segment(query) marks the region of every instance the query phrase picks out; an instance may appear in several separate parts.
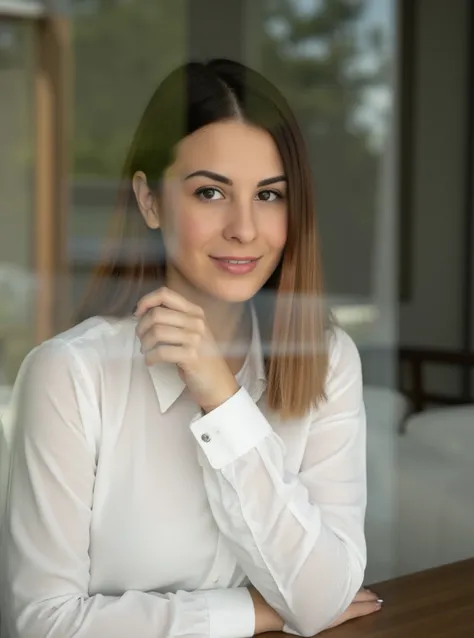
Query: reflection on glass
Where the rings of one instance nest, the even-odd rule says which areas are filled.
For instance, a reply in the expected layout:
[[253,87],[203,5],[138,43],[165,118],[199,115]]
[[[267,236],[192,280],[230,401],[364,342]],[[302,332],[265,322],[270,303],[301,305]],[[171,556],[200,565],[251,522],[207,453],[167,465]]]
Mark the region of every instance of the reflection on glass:
[[[368,297],[372,294],[373,244],[380,164],[384,154],[392,101],[391,67],[393,52],[393,29],[392,2],[388,0],[279,0],[259,3],[249,7],[250,61],[281,88],[296,111],[305,132],[313,163],[318,199],[318,211],[322,235],[327,287],[332,295],[347,297]],[[258,22],[259,28],[251,25]]]
[[[321,232],[326,284],[330,303],[338,321],[355,339],[363,355],[366,387],[364,391],[368,420],[368,491],[369,503],[366,529],[369,551],[367,577],[369,582],[394,576],[397,569],[395,537],[397,452],[397,428],[407,409],[407,400],[394,388],[396,363],[392,331],[386,327],[375,276],[379,267],[376,240],[381,218],[394,211],[386,181],[394,180],[394,175],[387,176],[387,162],[392,152],[389,142],[392,124],[394,43],[394,3],[390,0],[270,0],[248,5],[247,22],[249,62],[270,78],[283,90],[301,122],[309,149],[317,194],[318,219]],[[383,357],[367,362],[362,348],[374,345],[376,329],[390,347]],[[393,290],[393,281],[384,280],[384,291]],[[392,244],[394,237],[384,236],[385,248]],[[388,208],[381,203],[380,191],[387,196]]]
[[34,334],[33,295],[34,286],[32,230],[33,222],[33,154],[34,150],[33,111],[33,26],[29,23],[0,18],[0,222],[0,387],[0,412],[9,387],[13,382],[22,359],[33,343]]
[[184,61],[186,53],[187,19],[186,13],[187,5],[184,0],[161,0],[157,3],[146,0],[131,0],[127,2],[86,2],[76,6],[72,24],[75,67],[74,140],[74,173],[72,183],[72,209],[69,226],[69,254],[74,286],[73,296],[77,307],[92,269],[98,259],[114,203],[121,169],[134,127],[157,84],[171,69]]

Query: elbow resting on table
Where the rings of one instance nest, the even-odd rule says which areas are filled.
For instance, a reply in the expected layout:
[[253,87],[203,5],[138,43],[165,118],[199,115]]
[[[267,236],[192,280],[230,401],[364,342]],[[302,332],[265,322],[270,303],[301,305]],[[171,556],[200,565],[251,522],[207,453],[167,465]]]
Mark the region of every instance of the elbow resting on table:
[[346,579],[339,581],[339,587],[328,587],[321,596],[321,585],[306,593],[294,602],[291,618],[285,613],[283,617],[286,624],[286,630],[303,637],[309,638],[328,628],[350,605],[363,583],[365,569],[364,565],[358,563],[349,567]]

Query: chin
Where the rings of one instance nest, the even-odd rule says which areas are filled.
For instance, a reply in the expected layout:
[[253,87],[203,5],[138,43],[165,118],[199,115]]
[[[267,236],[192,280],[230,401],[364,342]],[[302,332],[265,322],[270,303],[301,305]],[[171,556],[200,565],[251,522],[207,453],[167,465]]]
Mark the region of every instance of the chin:
[[257,286],[253,286],[249,284],[245,284],[242,282],[237,282],[234,284],[227,282],[227,285],[205,287],[207,288],[206,292],[214,298],[227,303],[243,303],[252,299],[258,292],[260,288]]

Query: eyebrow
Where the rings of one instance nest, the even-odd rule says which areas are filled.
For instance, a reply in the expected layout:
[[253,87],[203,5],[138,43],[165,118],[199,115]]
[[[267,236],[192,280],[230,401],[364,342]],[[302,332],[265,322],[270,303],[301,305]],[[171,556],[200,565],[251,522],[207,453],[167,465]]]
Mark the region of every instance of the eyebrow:
[[[232,180],[227,177],[211,171],[205,170],[198,170],[186,176],[185,180],[187,180],[197,176],[206,177],[212,180],[220,182],[227,185],[232,185]],[[278,175],[276,176],[267,178],[262,180],[258,182],[257,187],[267,186],[276,183],[288,181],[285,175]]]

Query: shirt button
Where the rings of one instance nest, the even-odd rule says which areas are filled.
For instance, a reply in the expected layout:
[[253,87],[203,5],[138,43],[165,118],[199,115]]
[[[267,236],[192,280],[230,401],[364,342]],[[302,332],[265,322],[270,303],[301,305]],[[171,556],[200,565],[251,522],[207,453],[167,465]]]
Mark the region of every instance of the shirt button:
[[209,434],[205,433],[203,435],[202,433],[201,439],[203,442],[207,442],[206,443],[211,441],[211,438]]

